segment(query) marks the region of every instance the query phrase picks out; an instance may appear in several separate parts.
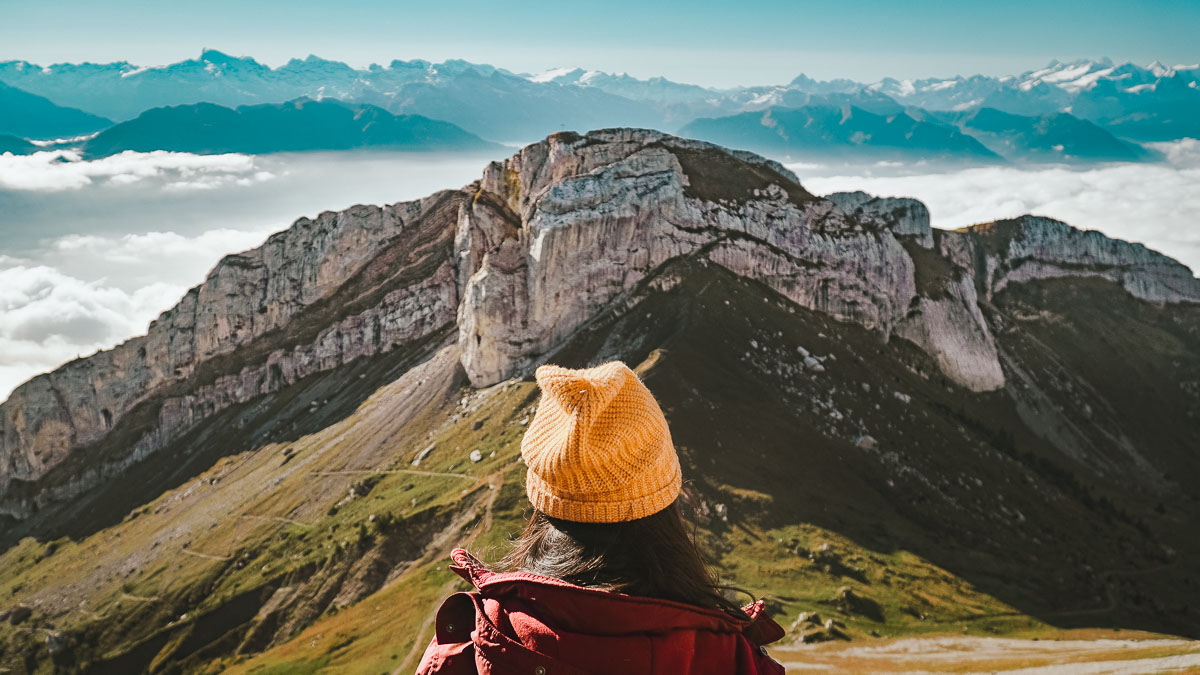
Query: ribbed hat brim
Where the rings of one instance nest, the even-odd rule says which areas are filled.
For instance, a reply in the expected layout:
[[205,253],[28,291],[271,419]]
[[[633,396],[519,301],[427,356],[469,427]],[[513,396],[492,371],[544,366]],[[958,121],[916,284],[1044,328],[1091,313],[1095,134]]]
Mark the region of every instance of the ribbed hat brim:
[[638,496],[631,496],[626,489],[615,490],[611,495],[565,495],[557,493],[551,484],[541,478],[531,469],[526,472],[526,491],[529,499],[534,508],[549,516],[575,522],[604,523],[626,522],[650,516],[670,506],[680,494],[682,482],[679,464],[672,451],[672,464],[670,478],[664,485],[652,487],[650,491]]

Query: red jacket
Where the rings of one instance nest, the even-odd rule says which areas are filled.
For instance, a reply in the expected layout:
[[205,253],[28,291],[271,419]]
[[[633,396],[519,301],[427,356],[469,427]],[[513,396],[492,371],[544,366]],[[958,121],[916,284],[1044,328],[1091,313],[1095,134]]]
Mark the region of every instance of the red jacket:
[[494,574],[462,549],[455,549],[451,569],[472,583],[477,591],[453,594],[438,608],[435,635],[418,666],[417,675],[521,674],[526,675],[580,675],[585,673],[733,675],[782,674],[785,668],[767,656],[762,646],[783,637],[785,631],[765,614],[761,601],[745,608],[746,618],[733,617],[725,612],[666,600],[638,597],[577,586],[560,580],[522,572]]

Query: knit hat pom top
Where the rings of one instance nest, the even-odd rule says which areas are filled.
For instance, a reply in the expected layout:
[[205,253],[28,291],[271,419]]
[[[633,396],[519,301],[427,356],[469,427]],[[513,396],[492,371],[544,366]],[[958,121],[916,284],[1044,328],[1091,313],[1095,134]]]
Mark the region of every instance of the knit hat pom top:
[[607,523],[628,521],[650,516],[674,502],[681,488],[681,470],[665,417],[653,396],[627,364],[616,361],[585,369],[569,369],[551,365],[538,367],[535,376],[543,395],[521,444],[522,456],[528,468],[526,484],[527,495],[535,508],[549,516],[577,522]]

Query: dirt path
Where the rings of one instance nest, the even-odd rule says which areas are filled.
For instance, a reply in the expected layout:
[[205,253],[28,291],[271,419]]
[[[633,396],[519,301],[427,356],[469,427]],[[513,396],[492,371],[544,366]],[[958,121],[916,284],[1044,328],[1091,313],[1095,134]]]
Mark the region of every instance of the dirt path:
[[1200,641],[1172,639],[1079,639],[1045,640],[946,636],[873,641],[865,643],[790,647],[771,650],[772,656],[783,663],[788,671],[819,675],[827,673],[1004,673],[1012,675],[1139,675],[1143,673],[1200,672]]
[[[487,483],[489,491],[484,503],[482,519],[455,547],[466,548],[482,533],[490,529],[493,521],[493,507],[503,483],[503,472],[497,472],[488,476]],[[438,606],[434,606],[417,630],[415,639],[410,651],[401,662],[399,667],[393,671],[391,675],[399,675],[415,671],[419,659],[428,643],[431,629],[436,618]],[[444,556],[448,554],[446,543],[450,538],[443,535],[449,534],[452,536],[461,530],[461,526],[457,527],[451,526],[438,539],[442,541],[423,557],[421,562],[410,566],[410,570],[419,569],[427,558],[432,558],[431,554]],[[454,592],[459,586],[460,580],[456,578],[446,583],[438,592],[438,597],[443,598]]]
[[231,556],[221,556],[203,553],[185,548],[181,548],[181,552],[193,556],[210,560],[221,561],[227,561],[231,559]]
[[309,527],[310,524],[295,520],[290,518],[279,516],[274,516],[251,514],[243,514],[239,517],[243,518],[259,520],[268,520],[305,527]]
[[382,474],[406,474],[428,476],[433,476],[457,478],[472,481],[477,481],[478,479],[472,476],[466,474],[447,472],[441,472],[411,469],[375,470],[364,469],[362,470],[350,470],[318,471],[311,474],[320,476],[339,475]]

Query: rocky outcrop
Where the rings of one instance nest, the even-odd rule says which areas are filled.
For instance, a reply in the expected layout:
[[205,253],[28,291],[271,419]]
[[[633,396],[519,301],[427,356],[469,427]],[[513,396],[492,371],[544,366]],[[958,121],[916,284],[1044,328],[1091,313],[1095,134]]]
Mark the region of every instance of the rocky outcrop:
[[929,212],[925,204],[913,198],[879,197],[873,196],[861,191],[828,194],[826,198],[838,205],[843,211],[860,220],[873,222],[889,230],[898,237],[911,237],[921,246],[927,249],[932,248],[934,241]]
[[798,303],[887,333],[901,319],[914,292],[912,264],[899,241],[876,223],[855,220],[831,202],[805,193],[790,173],[777,164],[750,155],[734,157],[711,145],[652,132],[622,129],[594,132],[585,137],[561,134],[488,168],[479,186],[482,193],[495,196],[477,200],[460,225],[460,260],[468,262],[459,324],[464,366],[476,386],[491,384],[526,369],[607,304],[624,295],[669,259],[699,254],[746,277],[761,281]]
[[456,327],[463,368],[474,385],[483,387],[529,370],[601,311],[629,297],[674,258],[699,257],[768,286],[801,306],[917,344],[931,355],[950,379],[975,392],[999,389],[1006,381],[981,304],[1007,285],[1051,276],[1088,275],[1112,279],[1137,297],[1154,302],[1200,302],[1200,284],[1185,267],[1153,251],[1042,218],[1027,217],[951,232],[933,231],[924,205],[917,201],[843,192],[822,199],[805,191],[785,167],[760,157],[646,130],[614,129],[586,134],[559,133],[486,167],[478,183],[423,199],[384,207],[360,206],[299,221],[258,248],[224,258],[203,282],[149,326],[148,334],[24,383],[0,409],[0,512],[22,517],[42,503],[69,498],[145,457],[214,413],[304,378]]
[[1036,216],[1023,217],[974,226],[965,229],[977,243],[979,259],[983,262],[978,267],[988,297],[1011,283],[1068,276],[1092,276],[1104,278],[1119,284],[1135,297],[1157,303],[1200,302],[1200,282],[1186,266],[1141,244],[1112,239],[1096,231],[1078,229],[1060,221]]

